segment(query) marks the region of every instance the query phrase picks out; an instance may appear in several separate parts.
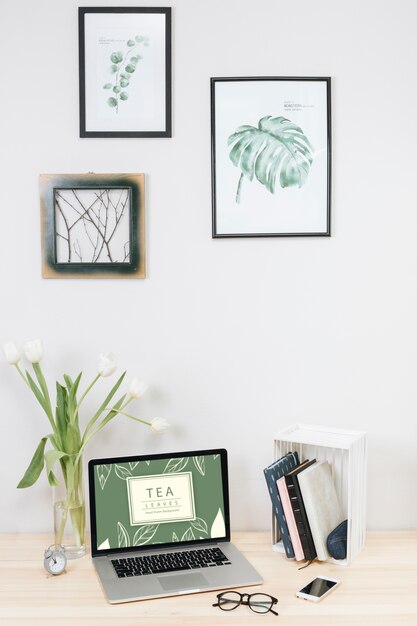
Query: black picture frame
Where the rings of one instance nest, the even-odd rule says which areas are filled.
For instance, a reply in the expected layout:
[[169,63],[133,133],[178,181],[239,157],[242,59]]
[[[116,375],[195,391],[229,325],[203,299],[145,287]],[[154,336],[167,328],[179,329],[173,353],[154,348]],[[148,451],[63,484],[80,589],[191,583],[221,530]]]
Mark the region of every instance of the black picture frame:
[[[294,77],[258,76],[254,77],[211,77],[211,153],[212,175],[212,238],[263,237],[331,237],[331,77]],[[278,137],[282,127],[289,139],[297,142],[296,158],[292,167],[292,155],[285,156],[285,142],[281,147]],[[242,181],[247,191],[252,181],[250,192],[252,206],[248,200],[239,215],[237,204],[241,202]],[[240,177],[236,194],[231,190],[230,175],[237,167]],[[315,137],[316,149],[301,128],[300,120]],[[270,196],[279,190],[280,200],[274,208]],[[311,170],[314,174],[313,184],[308,179]],[[277,190],[282,175],[284,186]],[[302,193],[294,193],[297,184]],[[262,133],[269,134],[263,141]],[[312,209],[308,215],[309,205]]]
[[[44,278],[145,278],[145,237],[144,174],[41,174],[40,179],[41,226],[42,246],[42,274]],[[123,228],[121,241],[118,235]]]
[[[172,20],[170,7],[79,7],[78,12],[79,34],[79,82],[80,138],[168,138],[172,136],[172,107],[171,100],[172,78],[171,58]],[[131,117],[136,103],[129,92],[135,84],[135,73],[138,68],[142,93],[148,88],[152,90],[153,102],[146,107],[146,97],[136,98],[137,117],[120,119],[115,116],[128,105]],[[145,33],[149,31],[155,35],[155,41],[148,41],[148,35],[136,34],[135,27],[142,25]],[[147,46],[149,62],[147,71],[142,73],[140,69],[146,62],[146,55],[139,54],[143,46]],[[133,39],[118,39],[121,28],[128,29]],[[98,72],[98,57],[103,62],[105,56],[108,64],[105,70],[102,62]],[[117,21],[117,29],[114,35],[111,34],[111,23]],[[100,54],[90,54],[91,45],[100,50]],[[113,119],[108,118],[111,110],[115,112]],[[111,101],[110,109],[103,103]],[[130,55],[138,47],[137,53]],[[140,88],[136,80],[136,89]],[[139,110],[145,105],[145,111]],[[100,19],[103,23],[100,27]],[[100,73],[101,83],[98,77]]]

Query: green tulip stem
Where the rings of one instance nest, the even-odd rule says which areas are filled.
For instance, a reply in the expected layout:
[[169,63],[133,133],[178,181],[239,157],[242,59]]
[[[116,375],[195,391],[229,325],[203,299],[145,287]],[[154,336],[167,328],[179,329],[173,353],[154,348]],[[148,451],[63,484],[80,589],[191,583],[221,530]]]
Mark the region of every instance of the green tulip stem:
[[27,386],[30,388],[30,385],[28,381],[24,375],[21,369],[18,364],[17,362],[15,365],[15,367],[22,378]]
[[120,409],[116,411],[118,413],[125,416],[129,417],[129,418],[139,422],[146,425],[151,426],[151,422],[138,418],[132,415],[127,413]]
[[76,413],[78,413],[80,407],[84,399],[89,392],[100,378],[101,377],[100,374],[97,374],[97,375],[92,382],[85,391],[81,397],[76,407]]

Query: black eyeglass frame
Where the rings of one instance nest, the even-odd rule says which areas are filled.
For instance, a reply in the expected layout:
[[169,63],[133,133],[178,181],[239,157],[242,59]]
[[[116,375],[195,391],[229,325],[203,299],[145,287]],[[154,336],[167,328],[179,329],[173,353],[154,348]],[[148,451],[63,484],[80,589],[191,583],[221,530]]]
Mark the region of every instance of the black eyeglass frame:
[[[250,603],[250,599],[254,596],[263,595],[271,599],[271,605],[268,609],[264,614],[271,612],[275,615],[280,615],[271,608],[278,603],[278,599],[268,594],[261,592],[257,592],[253,594],[241,593],[235,590],[228,590],[216,595],[218,601],[211,606],[218,607],[222,610],[227,612],[228,611],[234,610],[241,605],[247,605],[254,612],[258,614],[262,614],[262,612],[253,609]],[[240,596],[240,601],[233,608],[229,609],[225,609],[221,607],[220,603],[220,599],[225,595],[232,592]]]

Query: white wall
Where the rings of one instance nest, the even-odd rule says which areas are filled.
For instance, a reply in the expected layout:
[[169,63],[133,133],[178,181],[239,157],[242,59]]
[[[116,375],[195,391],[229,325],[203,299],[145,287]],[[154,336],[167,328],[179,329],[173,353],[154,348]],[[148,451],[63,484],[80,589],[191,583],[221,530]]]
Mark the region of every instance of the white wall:
[[[1,63],[0,134],[3,159],[0,193],[1,341],[42,337],[46,348],[45,367],[50,378],[83,369],[87,380],[94,375],[96,355],[101,351],[115,350],[123,367],[154,385],[137,410],[140,416],[164,415],[175,427],[164,437],[157,437],[121,417],[89,447],[88,457],[225,446],[230,452],[232,521],[234,528],[268,529],[271,512],[261,469],[271,461],[273,432],[296,421],[362,429],[369,433],[369,528],[409,528],[417,526],[416,472],[417,354],[417,195],[416,191],[417,93],[415,76],[417,3],[413,0],[388,1],[274,0],[176,0],[173,4],[173,139],[78,139],[78,57],[76,0],[23,0],[6,4],[0,26]],[[214,76],[260,76],[331,76],[333,80],[333,237],[211,240],[210,137],[209,77]],[[41,279],[38,174],[90,172],[145,172],[148,279],[140,281],[108,280],[47,280]],[[2,497],[0,531],[51,531],[50,490],[44,476],[31,490],[15,490],[40,437],[48,432],[47,421],[13,370],[0,364]],[[103,389],[86,404],[86,419]],[[164,4],[147,0],[146,5]]]

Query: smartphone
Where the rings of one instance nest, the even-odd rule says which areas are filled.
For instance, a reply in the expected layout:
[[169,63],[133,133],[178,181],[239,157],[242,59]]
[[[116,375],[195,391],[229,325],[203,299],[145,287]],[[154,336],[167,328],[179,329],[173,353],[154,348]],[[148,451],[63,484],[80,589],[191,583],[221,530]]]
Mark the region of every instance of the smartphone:
[[340,584],[340,580],[321,577],[317,577],[296,593],[296,596],[301,598],[315,602],[319,602],[331,592],[334,588]]

